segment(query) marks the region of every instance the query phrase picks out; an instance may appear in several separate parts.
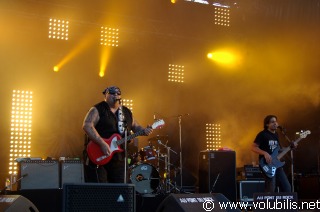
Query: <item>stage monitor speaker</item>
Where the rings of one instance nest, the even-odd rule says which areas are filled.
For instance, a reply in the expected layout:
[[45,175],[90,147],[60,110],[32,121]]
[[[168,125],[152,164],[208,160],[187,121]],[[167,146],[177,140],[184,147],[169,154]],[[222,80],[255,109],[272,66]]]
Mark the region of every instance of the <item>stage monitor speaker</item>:
[[[231,212],[236,211],[240,211],[238,208],[232,208],[229,204],[227,208],[228,202],[231,203],[225,196],[219,193],[211,194],[207,193],[205,194],[171,194],[158,206],[157,212],[183,212],[206,211],[226,211]],[[226,205],[225,209],[222,205]]]
[[236,192],[237,183],[236,180],[236,153],[233,151],[201,151],[199,157],[199,193],[211,193],[209,192],[217,193],[221,193],[227,197],[231,202],[236,202],[237,193]]
[[239,197],[241,202],[248,202],[250,206],[251,204],[252,206],[253,198],[253,194],[256,193],[260,192],[264,192],[265,188],[265,181],[263,180],[259,181],[245,180],[243,181],[239,181]]
[[84,175],[83,164],[81,160],[63,160],[65,161],[61,161],[61,167],[60,171],[61,175],[61,183],[60,187],[63,188],[63,184],[66,183],[84,183]]
[[26,160],[28,161],[23,161],[19,163],[19,176],[23,177],[18,185],[18,189],[22,190],[25,189],[59,189],[59,162],[56,160]]
[[135,211],[135,188],[133,184],[113,183],[85,183],[83,184],[64,184],[63,191],[63,211],[66,212],[76,211],[79,212],[96,211],[133,212]]
[[38,210],[34,204],[26,198],[22,196],[18,195],[0,195],[0,211],[3,212],[38,212]]

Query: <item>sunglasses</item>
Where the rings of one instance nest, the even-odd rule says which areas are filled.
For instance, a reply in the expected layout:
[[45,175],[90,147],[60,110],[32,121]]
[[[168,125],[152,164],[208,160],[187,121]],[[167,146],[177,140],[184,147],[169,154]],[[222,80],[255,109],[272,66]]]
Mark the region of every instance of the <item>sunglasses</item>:
[[108,94],[115,95],[121,95],[121,92],[119,91],[109,91]]

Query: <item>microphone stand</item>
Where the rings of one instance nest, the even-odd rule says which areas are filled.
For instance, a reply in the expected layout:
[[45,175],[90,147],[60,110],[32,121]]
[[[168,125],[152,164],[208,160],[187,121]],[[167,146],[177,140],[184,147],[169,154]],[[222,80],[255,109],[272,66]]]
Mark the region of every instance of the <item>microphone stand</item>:
[[4,193],[2,194],[6,195],[7,193],[7,188],[10,188],[8,187],[12,188],[12,186],[16,184],[22,180],[24,178],[28,176],[28,174],[25,174],[23,175],[14,182],[13,183],[9,183],[11,184],[6,186],[0,191],[0,194]]
[[124,160],[125,161],[124,166],[124,184],[128,183],[127,182],[127,127],[125,123],[125,139],[124,137],[125,141],[124,147],[125,151],[124,149],[125,153]]
[[182,189],[183,187],[183,172],[182,157],[182,117],[185,116],[189,116],[189,113],[185,113],[187,114],[179,115],[177,116],[179,121],[179,134],[180,150],[180,176],[181,174],[180,178],[181,182],[180,187],[181,185],[180,191],[184,189]]
[[[291,188],[293,193],[294,191],[294,162],[293,151],[292,147],[290,151],[291,163]],[[292,142],[286,134],[286,130],[285,129],[281,127],[280,129],[282,134],[283,134],[286,139],[290,144],[291,146],[291,142]]]
[[180,115],[178,116],[179,124],[179,134],[180,150],[180,176],[181,174],[180,179],[181,180],[180,187],[181,185],[180,190],[182,190],[183,186],[183,169],[182,165],[183,167],[182,162],[182,115]]

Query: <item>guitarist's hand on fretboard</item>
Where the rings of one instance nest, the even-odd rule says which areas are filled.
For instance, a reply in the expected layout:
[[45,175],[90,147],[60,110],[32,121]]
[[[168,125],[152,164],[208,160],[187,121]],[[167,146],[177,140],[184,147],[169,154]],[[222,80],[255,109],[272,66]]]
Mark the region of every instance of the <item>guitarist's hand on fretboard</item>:
[[290,148],[292,149],[296,149],[298,145],[298,143],[292,142],[290,144]]
[[149,124],[144,130],[144,135],[148,136],[149,135],[153,132],[153,130],[151,126]]

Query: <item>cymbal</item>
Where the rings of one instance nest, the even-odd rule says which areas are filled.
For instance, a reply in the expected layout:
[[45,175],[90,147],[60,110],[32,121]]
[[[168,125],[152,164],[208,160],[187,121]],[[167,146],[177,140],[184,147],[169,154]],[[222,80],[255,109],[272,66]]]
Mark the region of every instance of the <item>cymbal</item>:
[[170,136],[166,135],[158,135],[154,137],[148,139],[148,141],[158,141],[159,140],[163,141],[164,140],[168,140],[168,137]]

